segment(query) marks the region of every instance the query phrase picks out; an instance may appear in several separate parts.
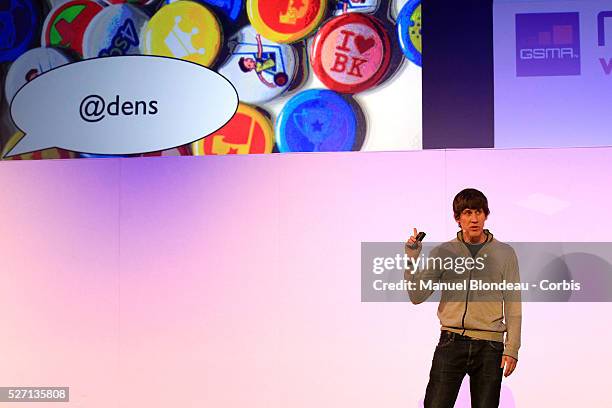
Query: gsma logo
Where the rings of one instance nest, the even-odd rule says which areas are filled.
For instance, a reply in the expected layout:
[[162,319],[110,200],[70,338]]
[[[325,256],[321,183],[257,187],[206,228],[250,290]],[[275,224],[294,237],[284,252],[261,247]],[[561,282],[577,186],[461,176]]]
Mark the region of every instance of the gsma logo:
[[[612,46],[612,44],[606,44],[606,35],[605,24],[607,19],[612,18],[612,11],[603,11],[598,14],[597,20],[598,30],[598,47]],[[612,58],[606,58],[600,57],[599,61],[605,74],[609,76],[612,72]]]
[[562,13],[536,13],[516,14],[516,72],[518,77],[535,76],[552,76],[581,75],[580,48],[579,12],[564,12]]

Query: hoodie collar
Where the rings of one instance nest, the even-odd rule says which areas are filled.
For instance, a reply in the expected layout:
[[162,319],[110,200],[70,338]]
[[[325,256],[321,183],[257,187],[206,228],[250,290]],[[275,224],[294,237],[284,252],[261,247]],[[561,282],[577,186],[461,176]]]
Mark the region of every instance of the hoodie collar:
[[[483,232],[485,233],[486,237],[485,241],[483,242],[486,243],[491,242],[493,239],[493,235],[488,229],[484,229]],[[462,230],[461,230],[457,232],[457,239],[461,242],[465,242],[463,238],[463,234]]]

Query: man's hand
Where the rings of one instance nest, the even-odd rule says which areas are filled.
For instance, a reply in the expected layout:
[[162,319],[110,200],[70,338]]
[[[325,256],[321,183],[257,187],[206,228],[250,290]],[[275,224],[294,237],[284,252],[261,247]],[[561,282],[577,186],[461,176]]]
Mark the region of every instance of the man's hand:
[[503,355],[502,358],[501,365],[500,369],[505,367],[504,374],[504,376],[507,377],[512,374],[517,364],[517,360],[511,356]]
[[416,242],[416,237],[418,233],[416,228],[413,228],[413,234],[408,240],[405,245],[405,247],[406,251],[410,250],[411,251],[416,251],[410,247]]

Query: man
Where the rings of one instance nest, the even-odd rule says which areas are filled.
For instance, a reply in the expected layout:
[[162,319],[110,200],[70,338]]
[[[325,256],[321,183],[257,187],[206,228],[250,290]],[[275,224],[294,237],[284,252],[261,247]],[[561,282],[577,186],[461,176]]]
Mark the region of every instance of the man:
[[273,52],[263,52],[263,45],[261,40],[261,36],[257,33],[256,38],[258,49],[257,54],[252,55],[256,58],[245,57],[241,57],[238,62],[238,64],[242,72],[247,73],[253,71],[255,72],[261,82],[268,87],[273,88],[277,86],[282,86],[286,85],[288,78],[287,74],[283,72],[276,72],[274,75],[274,83],[267,81],[262,73],[269,71],[271,73],[275,72],[276,68],[276,54]]
[[[441,333],[439,342],[435,350],[424,402],[425,408],[453,408],[465,373],[470,376],[470,389],[473,408],[488,408],[497,407],[499,403],[502,375],[508,376],[515,370],[520,345],[521,315],[520,290],[508,290],[499,285],[500,290],[484,290],[477,287],[472,288],[469,282],[476,281],[499,284],[504,281],[514,283],[520,282],[516,254],[509,245],[500,242],[483,226],[490,212],[487,199],[482,192],[470,188],[459,192],[453,200],[453,212],[460,229],[456,238],[432,249],[428,256],[432,261],[426,268],[416,271],[412,268],[405,270],[405,279],[415,284],[414,288],[407,291],[414,305],[424,301],[435,291],[423,283],[436,283],[465,282],[464,286],[449,286],[440,285],[442,294],[437,313],[441,323]],[[405,250],[409,258],[417,260],[423,245],[416,240],[417,228],[407,242]],[[435,262],[435,258],[454,259],[455,270]],[[469,264],[469,269],[457,267]],[[460,257],[464,262],[458,263]]]

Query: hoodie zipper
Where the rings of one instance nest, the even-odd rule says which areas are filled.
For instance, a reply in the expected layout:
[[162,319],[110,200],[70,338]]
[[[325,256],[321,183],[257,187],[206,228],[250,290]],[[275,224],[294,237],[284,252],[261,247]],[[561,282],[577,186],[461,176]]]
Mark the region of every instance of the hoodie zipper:
[[462,320],[462,328],[463,330],[462,335],[465,335],[465,324],[464,326],[465,318],[467,313],[468,303],[468,299],[470,290],[471,274],[471,269],[469,272],[468,284],[468,288],[466,294],[465,306],[463,315]]
[[[470,290],[470,286],[472,271],[470,268],[468,279],[468,286],[466,294],[465,305],[464,312],[462,318],[462,323],[461,327],[463,330],[461,335],[465,335],[465,318],[467,313],[468,305],[468,301]],[[461,238],[460,242],[473,260],[478,254],[489,242],[489,235],[487,234],[486,240],[481,248],[476,252],[475,256],[471,256],[471,252],[467,246],[467,244],[463,241],[463,237],[461,234]]]

